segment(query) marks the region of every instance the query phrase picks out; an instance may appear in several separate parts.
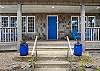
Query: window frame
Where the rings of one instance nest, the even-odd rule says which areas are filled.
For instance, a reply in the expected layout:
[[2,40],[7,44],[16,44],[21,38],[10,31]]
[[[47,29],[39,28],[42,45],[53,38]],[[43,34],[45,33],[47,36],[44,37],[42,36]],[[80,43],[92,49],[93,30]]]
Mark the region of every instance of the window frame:
[[[17,19],[17,16],[9,16],[9,27],[12,27],[10,25],[11,21],[11,17],[16,17]],[[16,19],[16,27],[17,29],[18,22]],[[14,28],[15,28],[15,27],[14,26]]]
[[[87,24],[89,24],[89,17],[94,17],[95,19],[93,27],[96,27],[96,16],[87,16]],[[87,26],[87,28],[90,27],[92,26]]]
[[78,26],[77,24],[78,29],[77,27],[78,31],[77,32],[81,31],[79,29],[79,16],[71,16],[71,33],[73,31],[72,28],[72,19],[73,17],[77,17],[78,19]]
[[[25,24],[26,24],[26,26],[25,29],[23,28],[23,25],[22,25],[22,33],[27,33],[27,16],[22,16],[22,18],[25,17]],[[25,32],[23,32],[23,29],[25,30]],[[22,21],[22,24],[23,24],[23,21]],[[23,19],[22,19],[23,20]]]
[[[27,16],[27,33],[35,33],[35,16]],[[34,25],[34,31],[33,32],[29,32],[28,29],[29,29],[28,26],[28,18],[30,17],[34,17],[34,23],[33,21]]]
[[[11,28],[9,26],[10,20],[9,16],[1,16],[1,27],[8,28]],[[8,19],[8,26],[6,27],[3,26],[2,23],[3,19],[2,21],[2,17],[7,17]]]

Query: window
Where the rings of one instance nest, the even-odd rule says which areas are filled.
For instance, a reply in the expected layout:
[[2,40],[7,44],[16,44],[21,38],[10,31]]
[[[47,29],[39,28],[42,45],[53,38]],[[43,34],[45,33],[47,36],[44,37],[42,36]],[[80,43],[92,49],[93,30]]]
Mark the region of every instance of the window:
[[10,16],[10,27],[17,27],[17,17],[15,16]]
[[35,19],[34,18],[36,17],[32,16],[28,16],[27,18],[28,26],[28,32],[34,32],[35,30],[34,31],[35,27]]
[[[0,41],[3,42],[12,42],[17,41],[17,16],[0,16],[0,21],[2,24],[1,25],[2,27],[0,29]],[[34,32],[35,30],[35,17],[33,16],[23,16],[22,19],[22,32]]]
[[17,41],[17,27],[16,29],[17,25],[17,17],[15,16],[1,16],[2,28],[1,26],[0,33],[1,38],[0,41],[3,42],[12,42]]
[[27,20],[25,16],[23,17],[22,18],[22,32],[26,32],[27,30],[27,21],[25,20]]
[[87,27],[95,27],[95,25],[96,19],[95,21],[95,16],[88,16],[88,20]]
[[78,33],[79,29],[79,16],[71,16],[71,26],[72,24],[71,29],[73,31],[77,31]]
[[8,16],[10,17],[6,16],[2,16],[1,20],[2,22],[2,27],[17,27],[17,17],[15,16]]
[[35,32],[35,16],[23,16],[22,19],[22,32],[30,32],[28,33],[32,32]]
[[2,27],[8,27],[8,26],[9,22],[8,24],[9,20],[8,22],[9,18],[8,16],[3,16],[1,17],[2,23]]
[[[35,16],[23,16],[22,19],[22,32],[35,32]],[[17,16],[2,16],[1,19],[2,23],[2,27],[10,27],[8,28],[13,27],[17,27]]]

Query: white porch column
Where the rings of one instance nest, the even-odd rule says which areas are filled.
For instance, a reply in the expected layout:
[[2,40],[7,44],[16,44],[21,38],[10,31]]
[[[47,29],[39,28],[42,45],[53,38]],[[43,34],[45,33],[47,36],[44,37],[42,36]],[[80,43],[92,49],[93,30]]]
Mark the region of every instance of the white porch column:
[[19,2],[17,5],[17,34],[18,44],[18,48],[19,46],[19,45],[22,40],[22,6]]
[[85,5],[81,5],[81,40],[83,47],[83,51],[85,51]]
[[0,43],[1,41],[1,28],[2,26],[1,15],[0,16]]
[[[1,33],[2,21],[1,15],[2,16],[0,13],[0,42],[1,42],[1,37],[2,39],[1,34]],[[0,12],[1,14],[2,12],[2,8],[0,8]]]
[[0,16],[0,29],[2,26],[1,15]]
[[[2,23],[1,18],[2,15],[0,14],[0,29],[2,27]],[[2,8],[0,8],[0,13],[3,13],[2,12]]]

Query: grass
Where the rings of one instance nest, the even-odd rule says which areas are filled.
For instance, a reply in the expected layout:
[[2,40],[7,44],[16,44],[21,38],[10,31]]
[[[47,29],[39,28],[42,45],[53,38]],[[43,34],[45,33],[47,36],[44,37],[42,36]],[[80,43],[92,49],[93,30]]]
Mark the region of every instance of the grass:
[[[73,62],[74,62],[78,63],[78,67],[79,71],[87,71],[85,69],[85,65],[88,64],[92,64],[93,60],[92,59],[89,55],[85,54],[84,55],[79,57],[73,56],[68,58],[68,61]],[[96,71],[100,71],[100,70],[98,70]]]
[[96,68],[96,71],[100,71],[100,68]]
[[92,63],[92,58],[88,56],[83,56],[79,57],[68,57],[68,59],[66,60],[70,61],[71,60],[73,62],[79,62],[88,63]]

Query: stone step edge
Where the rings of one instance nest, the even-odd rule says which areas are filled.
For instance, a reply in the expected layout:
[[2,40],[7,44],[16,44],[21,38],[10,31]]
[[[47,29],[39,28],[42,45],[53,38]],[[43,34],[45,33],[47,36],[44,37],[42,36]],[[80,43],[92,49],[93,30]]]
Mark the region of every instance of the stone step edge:
[[47,70],[45,71],[50,70],[50,71],[53,70],[58,70],[63,71],[61,70],[71,69],[69,68],[35,68],[35,70],[41,70],[42,71]]
[[51,60],[53,61],[36,61],[35,65],[36,64],[41,65],[39,64],[44,65],[48,65],[46,64],[50,65],[54,65],[58,64],[56,65],[68,64],[69,66],[70,62],[66,61],[55,61]]
[[[37,48],[68,48],[70,47],[65,45],[63,46],[57,46],[59,45],[54,46],[48,45],[50,46],[37,46]],[[29,48],[33,48],[33,46],[29,46]],[[75,48],[73,46],[75,45],[71,45],[72,48]]]

